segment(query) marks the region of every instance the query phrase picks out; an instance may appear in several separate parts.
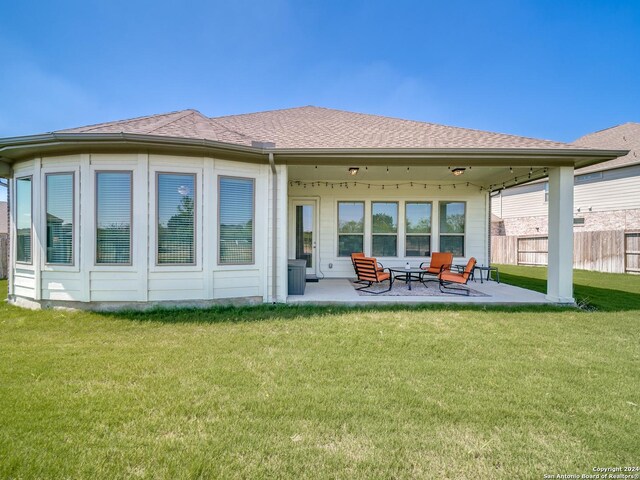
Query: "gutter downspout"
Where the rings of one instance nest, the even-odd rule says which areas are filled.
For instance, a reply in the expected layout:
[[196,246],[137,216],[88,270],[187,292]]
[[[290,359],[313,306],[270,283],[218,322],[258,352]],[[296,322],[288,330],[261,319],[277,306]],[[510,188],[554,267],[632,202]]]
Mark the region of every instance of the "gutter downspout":
[[268,156],[272,174],[272,303],[276,303],[277,299],[277,222],[277,172],[275,164],[273,152],[269,152]]

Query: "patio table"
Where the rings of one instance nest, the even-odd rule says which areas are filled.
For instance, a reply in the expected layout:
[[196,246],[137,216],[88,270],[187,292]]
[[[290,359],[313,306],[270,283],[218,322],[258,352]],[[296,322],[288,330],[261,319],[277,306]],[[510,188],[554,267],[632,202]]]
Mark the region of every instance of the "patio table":
[[425,271],[418,267],[412,267],[408,269],[405,267],[392,267],[387,269],[393,274],[394,282],[395,279],[404,280],[407,285],[409,290],[412,290],[411,282],[414,280],[421,281],[421,276]]

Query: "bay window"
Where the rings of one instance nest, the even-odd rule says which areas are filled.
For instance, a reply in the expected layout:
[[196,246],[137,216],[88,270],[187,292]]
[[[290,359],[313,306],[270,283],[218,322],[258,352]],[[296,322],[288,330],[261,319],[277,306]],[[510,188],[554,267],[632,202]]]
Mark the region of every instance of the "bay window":
[[195,219],[196,207],[195,200],[196,174],[174,173],[157,173],[157,209],[156,213],[157,235],[157,265],[196,265],[195,244]]
[[108,171],[96,172],[96,264],[131,265],[132,193],[132,172]]
[[46,263],[56,265],[74,265],[74,212],[75,208],[74,199],[74,172],[67,173],[51,173],[45,175],[46,197]]
[[32,176],[16,178],[16,261],[20,263],[32,264]]
[[218,256],[218,262],[222,265],[245,265],[254,263],[254,193],[255,187],[253,178],[219,177],[218,191],[219,195],[218,242],[219,247]]

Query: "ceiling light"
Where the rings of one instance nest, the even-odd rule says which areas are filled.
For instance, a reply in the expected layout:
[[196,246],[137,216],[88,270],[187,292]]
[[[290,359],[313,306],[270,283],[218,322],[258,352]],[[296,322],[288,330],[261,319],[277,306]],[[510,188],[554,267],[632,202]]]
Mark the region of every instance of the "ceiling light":
[[467,169],[459,167],[451,170],[452,174],[456,176],[458,176],[462,175],[465,171]]
[[357,167],[350,167],[348,170],[350,175],[354,176],[358,174],[359,168]]

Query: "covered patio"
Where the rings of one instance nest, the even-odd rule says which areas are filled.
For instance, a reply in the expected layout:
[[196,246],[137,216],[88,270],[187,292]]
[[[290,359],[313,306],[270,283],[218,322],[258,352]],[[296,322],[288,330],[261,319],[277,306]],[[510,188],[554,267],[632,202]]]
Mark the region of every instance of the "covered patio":
[[[482,295],[475,296],[464,296],[449,294],[439,294],[437,282],[430,282],[427,287],[418,283],[413,288],[414,295],[360,295],[353,286],[350,279],[324,279],[317,282],[307,282],[305,295],[289,295],[286,303],[295,304],[332,305],[378,305],[401,304],[442,304],[455,303],[477,305],[512,305],[535,304],[554,304],[544,294],[494,281],[470,281],[469,286],[472,290]],[[423,295],[426,289],[432,295]],[[396,282],[405,283],[398,280]]]

